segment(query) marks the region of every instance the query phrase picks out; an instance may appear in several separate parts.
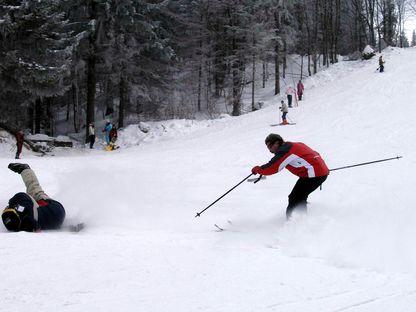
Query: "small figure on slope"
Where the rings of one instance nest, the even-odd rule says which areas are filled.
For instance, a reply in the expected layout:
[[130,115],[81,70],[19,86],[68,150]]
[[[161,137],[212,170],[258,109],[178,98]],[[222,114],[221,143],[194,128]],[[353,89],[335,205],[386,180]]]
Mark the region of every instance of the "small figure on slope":
[[2,220],[7,230],[16,232],[20,231],[37,232],[41,230],[56,229],[60,228],[65,218],[65,210],[61,203],[50,198],[42,189],[34,172],[27,164],[15,163],[10,163],[8,168],[16,173],[20,174],[27,189],[26,193],[22,192],[16,194],[9,200],[8,205],[2,212]]
[[106,148],[106,150],[110,151],[116,149],[116,145],[115,144],[117,140],[118,137],[117,128],[114,123],[113,125],[112,123],[112,128],[109,133],[110,141],[110,142]]
[[383,57],[381,55],[379,58],[379,70],[380,74],[382,72],[384,72],[384,65],[385,61],[381,58]]
[[110,143],[110,132],[112,128],[112,125],[108,120],[102,132],[105,132],[105,136],[106,144],[109,145]]
[[94,149],[93,148],[95,141],[95,130],[94,123],[91,122],[89,125],[89,139],[90,149]]
[[17,132],[15,136],[16,140],[16,145],[17,149],[15,157],[15,159],[20,159],[20,154],[21,154],[24,141],[24,134],[22,130],[21,130]]
[[288,123],[286,118],[288,111],[288,107],[284,101],[282,99],[281,104],[281,106],[279,107],[282,113],[282,122],[279,124],[283,125],[287,125]]
[[303,92],[304,90],[304,86],[301,81],[300,79],[297,85],[297,92],[299,101],[303,100],[302,99]]
[[292,98],[295,93],[294,89],[290,86],[286,89],[286,93],[288,102],[288,107],[291,108],[292,106]]
[[261,166],[256,166],[252,168],[252,174],[269,175],[277,173],[286,167],[291,173],[299,177],[288,198],[288,205],[286,211],[286,215],[289,220],[293,211],[306,212],[307,206],[306,202],[309,195],[321,185],[327,178],[329,170],[321,156],[315,151],[303,143],[299,142],[285,142],[279,134],[269,134],[265,140],[266,145],[269,150],[274,156],[268,163]]

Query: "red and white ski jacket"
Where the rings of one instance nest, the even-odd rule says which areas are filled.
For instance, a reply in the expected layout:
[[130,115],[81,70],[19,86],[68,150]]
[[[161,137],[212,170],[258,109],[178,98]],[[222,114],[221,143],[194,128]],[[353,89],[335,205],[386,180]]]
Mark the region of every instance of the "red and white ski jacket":
[[290,172],[299,177],[304,178],[309,178],[325,176],[329,174],[329,170],[321,156],[316,152],[303,143],[297,142],[284,142],[279,148],[272,159],[267,164],[260,166],[258,173],[261,175],[271,175],[280,171],[286,167]]

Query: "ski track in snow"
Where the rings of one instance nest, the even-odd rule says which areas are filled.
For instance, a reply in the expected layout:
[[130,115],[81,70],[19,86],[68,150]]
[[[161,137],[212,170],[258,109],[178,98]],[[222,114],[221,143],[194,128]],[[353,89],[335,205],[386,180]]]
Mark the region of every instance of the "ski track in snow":
[[[35,171],[46,192],[63,203],[67,211],[67,224],[83,221],[87,227],[79,233],[45,231],[41,234],[23,233],[8,233],[1,227],[0,311],[22,311],[34,308],[38,311],[197,311],[256,311],[379,312],[414,311],[416,306],[416,213],[411,189],[416,183],[415,140],[416,94],[412,91],[415,85],[416,49],[389,49],[382,54],[386,61],[384,74],[376,72],[378,57],[364,62],[341,62],[305,80],[305,98],[287,115],[297,125],[271,128],[278,120],[280,98],[272,96],[270,90],[262,91],[265,108],[236,118],[224,118],[212,121],[173,121],[151,125],[155,131],[146,137],[134,125],[119,135],[123,148],[111,153],[98,150],[57,150],[54,157],[37,157],[23,153],[24,158]],[[297,178],[285,171],[256,183],[244,183],[199,217],[194,216],[248,174],[253,166],[267,162],[271,157],[264,145],[264,139],[269,132],[277,132],[290,141],[303,141],[321,153],[330,168],[401,155],[404,159],[331,173],[322,190],[311,194],[308,216],[295,216],[290,222],[285,222],[285,209],[288,195]],[[10,158],[10,147],[0,148],[0,202],[4,206],[13,194],[24,190],[20,177],[7,169]],[[226,230],[215,231],[214,223]]]

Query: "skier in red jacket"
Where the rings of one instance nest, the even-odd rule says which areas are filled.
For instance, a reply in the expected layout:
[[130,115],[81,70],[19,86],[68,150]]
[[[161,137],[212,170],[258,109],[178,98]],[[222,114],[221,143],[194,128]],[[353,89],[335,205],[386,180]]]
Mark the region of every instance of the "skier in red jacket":
[[306,212],[306,203],[308,196],[322,184],[328,178],[329,170],[321,156],[316,152],[303,143],[299,142],[285,142],[279,134],[269,134],[265,141],[267,147],[271,153],[276,154],[268,163],[261,166],[256,166],[252,168],[252,174],[269,175],[274,174],[282,170],[286,167],[290,172],[299,177],[299,178],[289,196],[286,214],[288,220],[294,210]]
[[297,92],[299,101],[303,100],[302,99],[303,92],[304,90],[304,86],[302,82],[301,81],[300,79],[297,85]]

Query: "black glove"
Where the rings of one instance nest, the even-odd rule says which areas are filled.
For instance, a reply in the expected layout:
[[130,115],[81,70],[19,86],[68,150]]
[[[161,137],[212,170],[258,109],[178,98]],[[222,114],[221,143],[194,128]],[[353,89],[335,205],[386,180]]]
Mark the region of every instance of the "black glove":
[[30,168],[28,164],[14,163],[10,163],[8,166],[9,169],[19,174],[21,174],[22,171],[26,169],[30,169]]

